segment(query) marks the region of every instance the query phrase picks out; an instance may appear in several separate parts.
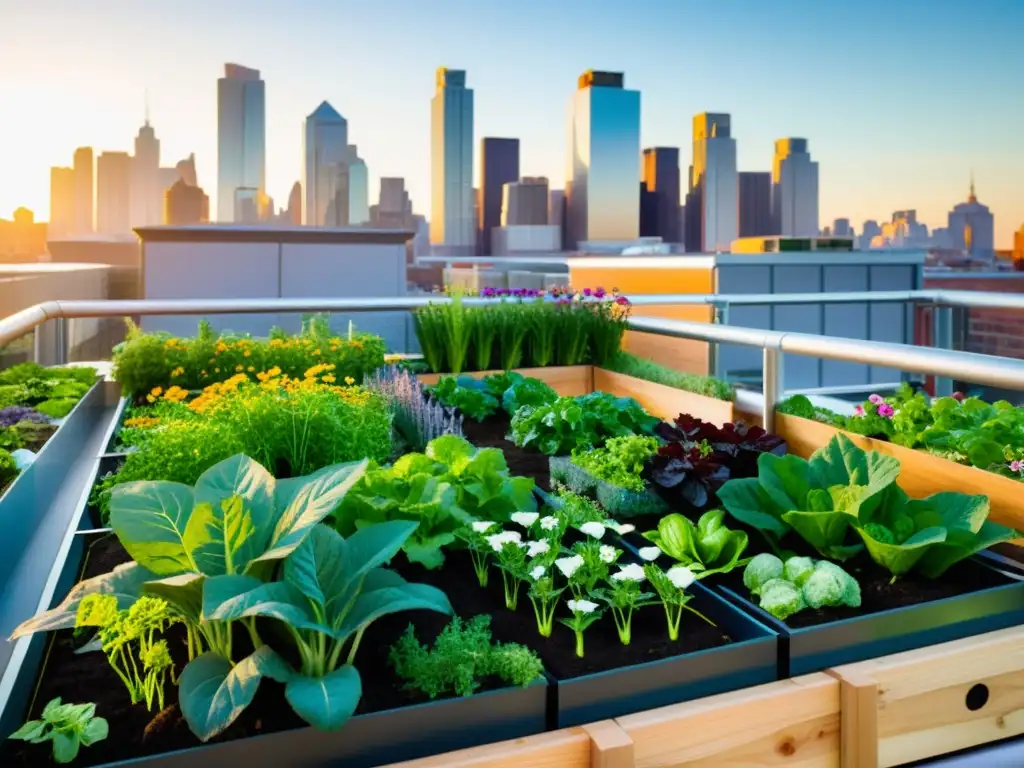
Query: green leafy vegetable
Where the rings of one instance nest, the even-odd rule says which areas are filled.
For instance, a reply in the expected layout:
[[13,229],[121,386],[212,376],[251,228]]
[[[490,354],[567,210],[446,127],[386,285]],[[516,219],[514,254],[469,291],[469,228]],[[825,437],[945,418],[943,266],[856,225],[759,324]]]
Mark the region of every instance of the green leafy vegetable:
[[450,408],[456,408],[466,416],[476,421],[482,421],[496,412],[499,405],[498,399],[488,391],[482,383],[470,377],[441,376],[436,385],[424,388],[443,405]]
[[721,508],[703,513],[696,524],[676,512],[660,519],[657,530],[644,533],[644,537],[655,544],[667,555],[687,567],[699,578],[719,573],[726,573],[743,564],[741,557],[748,544],[748,536],[745,532],[732,530],[724,525],[725,512]]
[[13,733],[9,738],[36,744],[52,741],[52,751],[54,762],[61,764],[69,763],[75,760],[81,746],[89,746],[107,738],[109,730],[107,721],[103,718],[95,716],[96,707],[95,703],[77,704],[63,704],[59,697],[50,701],[44,709],[39,720],[28,721]]
[[744,584],[759,600],[760,607],[781,621],[809,607],[815,609],[844,606],[859,607],[861,603],[860,587],[857,580],[839,566],[828,561],[815,561],[805,557],[793,557],[784,562],[774,555],[766,553],[754,557],[746,567],[743,577]]
[[610,438],[603,447],[595,450],[575,449],[571,462],[596,478],[619,487],[642,493],[647,488],[641,474],[647,461],[658,451],[659,443],[655,437],[631,435],[627,436]]
[[521,379],[513,383],[503,391],[501,397],[503,409],[510,415],[514,415],[521,407],[528,406],[534,407],[548,404],[554,402],[558,397],[557,392],[545,382],[532,377],[526,378],[520,377]]
[[609,438],[640,434],[650,434],[659,421],[649,414],[632,398],[617,398],[602,391],[576,397],[561,397],[549,404],[518,409],[511,422],[511,438],[516,445],[537,450],[547,455],[567,455],[578,449],[601,447]]

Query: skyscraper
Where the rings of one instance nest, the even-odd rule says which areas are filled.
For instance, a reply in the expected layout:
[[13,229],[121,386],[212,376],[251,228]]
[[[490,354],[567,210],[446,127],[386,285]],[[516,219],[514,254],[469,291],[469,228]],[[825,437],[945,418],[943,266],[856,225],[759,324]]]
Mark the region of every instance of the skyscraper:
[[131,199],[129,211],[130,224],[134,227],[160,224],[163,218],[163,193],[166,179],[161,178],[160,159],[160,144],[150,123],[147,114],[144,124],[139,130],[134,142],[134,155],[132,159],[131,182]]
[[75,222],[73,234],[78,235],[92,234],[94,230],[94,157],[92,148],[88,147],[77,148],[74,154],[74,176]]
[[833,236],[840,237],[853,237],[853,231],[850,225],[850,220],[847,218],[836,218],[833,223],[832,232]]
[[682,243],[681,223],[679,213],[680,197],[680,182],[679,149],[674,147],[657,147],[643,149],[643,181],[646,192],[650,199],[649,232],[641,233],[647,236],[660,236],[665,243]]
[[776,140],[772,177],[772,211],[775,234],[793,237],[815,237],[819,234],[818,185],[818,163],[811,160],[806,138],[788,138]]
[[521,180],[506,183],[503,188],[501,227],[520,226],[548,226],[549,185],[547,177],[525,177]]
[[[260,78],[260,71],[235,64],[225,64],[225,77],[218,79],[218,170],[217,221],[228,222],[235,221],[236,189],[258,190],[258,199],[263,199],[265,192],[265,147],[266,141],[265,118],[265,84]],[[251,196],[248,192],[241,197],[248,201]],[[246,216],[252,216],[247,206]]]
[[739,201],[739,237],[755,237],[771,235],[773,230],[771,207],[771,172],[738,172]]
[[202,189],[197,186],[188,184],[184,179],[179,179],[165,192],[163,223],[170,225],[188,225],[206,222],[209,220],[209,198]]
[[571,103],[568,153],[571,172],[571,186],[567,185],[567,218],[570,231],[568,246],[575,249],[581,241],[633,241],[639,236],[640,197],[638,183],[640,176],[640,92],[624,89],[624,74],[589,70],[578,78],[578,86]]
[[431,104],[431,136],[432,194],[430,229],[431,243],[441,251],[451,255],[470,255],[476,250],[476,221],[474,217],[473,172],[473,138],[474,92],[466,87],[466,73],[462,70],[453,70],[442,67],[436,71],[436,91]]
[[347,121],[325,100],[306,118],[303,149],[305,161],[302,185],[305,195],[303,223],[312,226],[346,226],[349,222],[348,136]]
[[963,251],[973,259],[993,259],[995,255],[994,248],[994,218],[988,207],[978,201],[975,191],[975,185],[972,177],[967,202],[956,204],[948,216],[948,235],[952,248]]
[[73,168],[63,167],[51,167],[50,194],[50,219],[48,225],[48,238],[55,239],[64,237],[73,233],[75,226],[75,174]]
[[96,207],[97,231],[104,234],[115,235],[129,234],[131,230],[130,220],[132,183],[132,157],[126,152],[103,152],[98,157],[96,163]]
[[349,213],[348,224],[353,225],[361,225],[369,222],[368,177],[368,170],[366,164],[358,155],[357,145],[348,145],[349,200]]
[[481,162],[480,185],[482,199],[479,207],[478,234],[478,254],[489,256],[492,252],[492,229],[501,225],[503,186],[507,183],[516,181],[519,177],[519,140],[510,138],[487,138],[481,139],[480,152]]
[[731,136],[731,120],[729,114],[713,113],[700,113],[693,118],[693,158],[690,173],[689,190],[686,200],[686,232],[685,239],[688,250],[699,252],[729,251],[733,240],[737,239],[739,228],[739,196],[735,141]]

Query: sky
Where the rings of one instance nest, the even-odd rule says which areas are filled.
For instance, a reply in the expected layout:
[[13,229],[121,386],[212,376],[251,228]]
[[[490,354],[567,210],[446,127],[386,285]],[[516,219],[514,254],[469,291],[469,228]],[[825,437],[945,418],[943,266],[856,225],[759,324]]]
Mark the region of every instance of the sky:
[[979,197],[995,215],[997,248],[1011,247],[1013,231],[1024,224],[1024,46],[1020,45],[1024,0],[713,0],[289,0],[89,0],[0,0],[0,218],[23,205],[48,218],[50,165],[70,165],[75,147],[128,151],[144,117],[146,94],[165,166],[195,152],[201,186],[216,199],[216,82],[228,61],[260,69],[266,83],[268,192],[280,207],[301,173],[303,120],[325,98],[349,121],[349,135],[369,167],[371,203],[375,201],[380,176],[404,176],[417,212],[430,214],[430,106],[437,66],[465,69],[475,96],[475,146],[485,135],[520,138],[522,175],[547,175],[555,188],[564,183],[567,108],[579,74],[590,68],[625,72],[626,87],[642,91],[642,145],[677,146],[690,158],[693,115],[706,110],[731,113],[740,170],[770,170],[775,138],[805,137],[820,169],[821,225],[837,217],[887,220],[893,211],[914,207],[930,226],[944,226],[947,210],[966,198],[972,169]]

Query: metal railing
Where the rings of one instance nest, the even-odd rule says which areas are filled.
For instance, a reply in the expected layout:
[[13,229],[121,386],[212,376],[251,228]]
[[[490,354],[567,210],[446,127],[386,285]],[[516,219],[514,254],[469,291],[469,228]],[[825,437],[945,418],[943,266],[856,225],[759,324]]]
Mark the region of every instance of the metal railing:
[[[788,353],[842,361],[888,366],[906,372],[946,377],[1011,389],[1024,389],[1024,361],[999,357],[927,347],[658,318],[632,316],[627,323],[632,330],[707,342],[750,346],[763,349],[763,394],[738,392],[738,405],[744,410],[755,408],[763,414],[765,429],[773,429],[775,406],[783,396],[783,353]],[[0,320],[0,346],[27,334],[48,320],[57,322],[57,337],[64,337],[62,326],[68,319],[103,317],[275,313],[406,311],[451,299],[435,296],[343,299],[231,299],[54,301],[36,305]],[[910,292],[881,292],[882,300],[927,301],[948,306],[977,306],[1024,309],[1024,296],[1006,296],[953,291],[918,291]],[[709,303],[725,300],[746,303],[777,301],[784,303],[813,303],[818,295],[851,301],[867,301],[863,294],[798,294],[734,296],[637,296],[631,302],[640,305]],[[467,298],[463,300],[470,306],[490,303],[489,299]]]

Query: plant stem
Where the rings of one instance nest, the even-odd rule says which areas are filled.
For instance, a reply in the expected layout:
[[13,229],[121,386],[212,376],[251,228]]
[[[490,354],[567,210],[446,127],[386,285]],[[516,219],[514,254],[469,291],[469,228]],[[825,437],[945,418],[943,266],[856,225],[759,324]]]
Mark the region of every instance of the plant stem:
[[506,604],[506,607],[514,612],[517,608],[518,594],[520,583],[518,579],[503,570],[502,574]]
[[583,632],[577,630],[575,631],[576,645],[576,655],[580,658],[584,658],[584,651]]
[[488,570],[487,559],[488,557],[486,552],[480,552],[471,547],[470,552],[474,568],[480,587],[485,589],[488,585]]
[[679,626],[682,614],[681,605],[678,610],[674,610],[677,606],[670,606],[668,602],[663,602],[663,606],[665,610],[667,620],[669,640],[674,642],[678,640],[679,634]]

